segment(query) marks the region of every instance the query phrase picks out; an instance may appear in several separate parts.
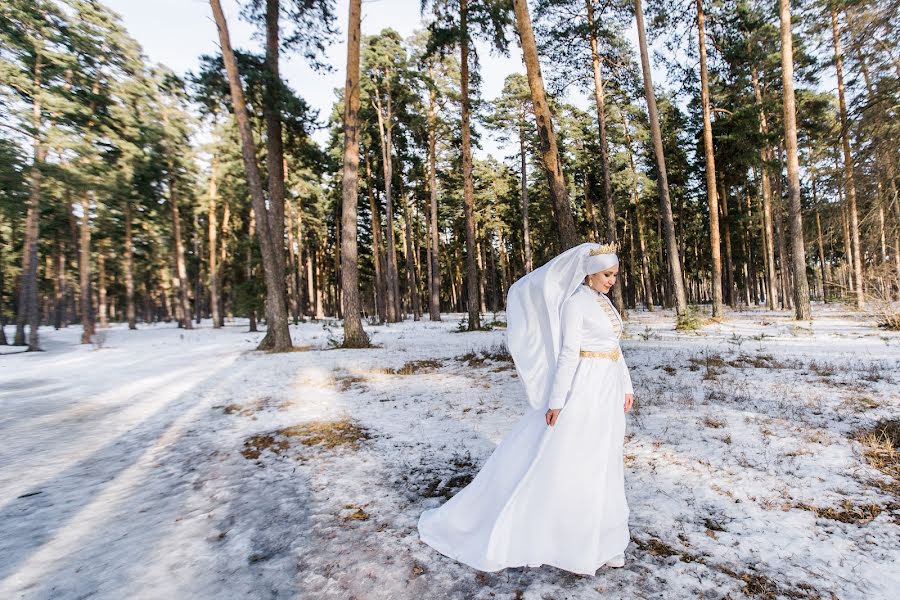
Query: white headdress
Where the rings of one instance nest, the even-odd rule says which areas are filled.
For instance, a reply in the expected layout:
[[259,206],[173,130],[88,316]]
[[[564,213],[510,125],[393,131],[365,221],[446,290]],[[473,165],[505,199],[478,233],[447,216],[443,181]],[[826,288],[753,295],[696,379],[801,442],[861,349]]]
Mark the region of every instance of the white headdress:
[[510,286],[507,299],[507,346],[515,364],[519,377],[525,385],[529,404],[535,409],[545,407],[560,349],[561,339],[560,330],[561,310],[566,299],[575,292],[586,276],[610,268],[618,263],[615,243],[601,245],[589,242],[581,244],[563,252],[539,268],[524,276]]

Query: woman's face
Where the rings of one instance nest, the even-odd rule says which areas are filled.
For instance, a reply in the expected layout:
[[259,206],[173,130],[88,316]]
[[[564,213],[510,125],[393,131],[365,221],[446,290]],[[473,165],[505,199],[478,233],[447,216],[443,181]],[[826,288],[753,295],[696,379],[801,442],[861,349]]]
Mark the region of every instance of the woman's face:
[[618,265],[614,265],[614,266],[599,272],[587,276],[588,284],[595,290],[601,293],[607,293],[613,286],[616,282],[616,278],[618,273]]

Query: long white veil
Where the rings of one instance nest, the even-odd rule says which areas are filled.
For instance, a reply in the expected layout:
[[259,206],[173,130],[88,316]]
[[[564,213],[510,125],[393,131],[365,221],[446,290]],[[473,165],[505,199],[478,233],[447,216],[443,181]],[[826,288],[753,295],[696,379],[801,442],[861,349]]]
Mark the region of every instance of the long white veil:
[[561,345],[560,325],[562,304],[574,292],[587,274],[586,263],[590,250],[599,247],[596,243],[587,242],[566,250],[537,269],[519,279],[509,287],[507,301],[507,347],[514,361],[518,375],[525,386],[529,404],[536,409],[545,408]]

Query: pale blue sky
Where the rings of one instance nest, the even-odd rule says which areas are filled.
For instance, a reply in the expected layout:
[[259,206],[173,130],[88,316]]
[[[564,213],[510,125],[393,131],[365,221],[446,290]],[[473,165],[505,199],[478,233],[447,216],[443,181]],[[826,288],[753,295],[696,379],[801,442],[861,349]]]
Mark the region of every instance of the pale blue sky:
[[[208,2],[204,0],[104,0],[105,4],[120,14],[128,31],[140,44],[151,61],[165,64],[179,74],[197,70],[199,55],[217,52],[218,38]],[[326,50],[327,61],[335,67],[335,71],[327,74],[316,73],[307,67],[302,57],[283,56],[281,73],[295,90],[326,118],[335,99],[334,89],[342,86],[346,57],[346,24],[348,16],[347,0],[337,0],[337,13],[340,32],[336,42]],[[386,27],[392,27],[405,37],[422,26],[418,0],[363,0],[363,35],[375,33]],[[484,98],[493,98],[499,94],[506,76],[512,72],[525,72],[518,46],[511,47],[510,57],[492,55],[485,46],[479,45],[483,79],[482,92]],[[222,0],[234,46],[261,52],[261,40],[252,38],[254,29],[239,18],[237,0]],[[501,159],[505,152],[496,142],[485,137],[483,154],[491,153]],[[315,137],[322,142],[326,136],[321,132]]]

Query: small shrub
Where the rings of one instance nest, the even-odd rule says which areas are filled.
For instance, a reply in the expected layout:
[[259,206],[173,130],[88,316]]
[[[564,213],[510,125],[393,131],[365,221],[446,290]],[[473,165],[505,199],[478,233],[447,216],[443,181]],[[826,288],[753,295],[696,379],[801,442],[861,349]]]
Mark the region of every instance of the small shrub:
[[689,307],[684,315],[677,316],[675,329],[681,331],[693,331],[702,329],[703,324],[695,309]]

